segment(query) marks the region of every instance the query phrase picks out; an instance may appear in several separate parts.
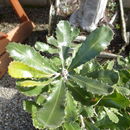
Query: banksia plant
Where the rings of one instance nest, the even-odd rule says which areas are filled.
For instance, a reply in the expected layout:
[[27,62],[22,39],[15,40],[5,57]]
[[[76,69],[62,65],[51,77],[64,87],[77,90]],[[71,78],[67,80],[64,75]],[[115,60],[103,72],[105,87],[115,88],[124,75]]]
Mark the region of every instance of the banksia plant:
[[[17,79],[16,86],[21,93],[27,96],[33,97],[31,101],[24,101],[23,104],[24,109],[31,114],[33,123],[34,126],[39,129],[59,129],[72,130],[91,129],[106,128],[110,125],[104,125],[104,120],[108,121],[115,126],[118,126],[118,124],[123,115],[119,112],[118,108],[122,109],[126,109],[129,105],[130,102],[129,99],[122,95],[117,91],[115,86],[119,80],[119,74],[113,69],[109,69],[110,64],[107,63],[103,66],[98,63],[95,59],[100,53],[102,51],[106,49],[113,37],[113,33],[111,29],[107,26],[102,26],[93,31],[82,44],[74,44],[73,42],[79,34],[79,30],[73,27],[66,21],[60,21],[57,26],[56,33],[56,37],[52,36],[47,38],[48,44],[39,42],[36,43],[34,48],[27,45],[23,45],[19,43],[10,43],[7,47],[7,51],[14,60],[10,64],[8,68],[8,72],[12,77]],[[53,55],[57,54],[50,59],[40,54],[43,52],[48,52]],[[125,113],[125,117],[127,117],[129,113]],[[119,103],[118,98],[121,98],[120,102]],[[113,125],[109,126],[112,127]]]

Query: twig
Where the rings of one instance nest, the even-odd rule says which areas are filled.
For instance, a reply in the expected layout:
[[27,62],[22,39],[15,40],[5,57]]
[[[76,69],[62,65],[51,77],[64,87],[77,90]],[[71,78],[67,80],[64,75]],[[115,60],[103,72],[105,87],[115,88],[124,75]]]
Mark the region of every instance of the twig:
[[75,40],[73,41],[76,42],[80,43],[86,40],[86,36],[82,35],[81,36],[77,36]]
[[81,124],[81,128],[84,130],[86,130],[84,120],[82,115],[80,115]]
[[126,24],[124,15],[124,11],[123,4],[122,0],[119,0],[120,8],[121,19],[122,25],[122,33],[123,41],[124,39],[125,43],[128,43],[127,35],[126,30]]
[[54,19],[56,11],[55,13],[55,11],[54,4],[53,6],[53,1],[51,0],[49,0],[50,4],[49,18],[49,22],[48,33],[50,36],[52,29],[52,23]]
[[97,57],[102,58],[108,58],[113,59],[119,57],[123,57],[121,55],[117,55],[112,53],[105,52],[101,52],[99,56]]
[[119,54],[121,54],[129,44],[130,42],[130,32],[128,32],[126,33],[127,39],[127,43],[125,43],[121,49],[120,48]]
[[117,16],[118,12],[116,10],[116,12],[113,16],[109,22],[109,24],[113,26],[113,24]]

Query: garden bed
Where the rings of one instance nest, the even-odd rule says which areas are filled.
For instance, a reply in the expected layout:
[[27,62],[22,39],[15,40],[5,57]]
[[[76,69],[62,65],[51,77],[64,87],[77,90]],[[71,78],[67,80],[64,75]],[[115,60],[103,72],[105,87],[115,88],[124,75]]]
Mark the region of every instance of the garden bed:
[[[11,78],[8,74],[5,74],[1,80],[0,78],[0,90],[1,88],[0,95],[0,129],[3,130],[16,130],[14,129],[23,130],[35,130],[35,128],[33,127],[30,115],[25,112],[22,107],[22,101],[26,99],[26,97],[19,93],[15,87],[15,80]],[[36,28],[33,31],[30,37],[26,39],[25,43],[33,46],[36,41],[44,41],[47,33],[48,14],[48,8],[25,8],[25,10],[30,19],[36,24]],[[12,8],[8,7],[9,8],[0,8],[0,31],[6,33],[17,26],[19,24],[19,20],[14,12]]]
[[[25,112],[22,107],[22,101],[27,98],[21,94],[16,90],[15,85],[15,80],[11,78],[7,75],[9,74],[5,74],[5,75],[0,81],[1,92],[0,93],[0,125],[1,123],[0,129],[5,130],[16,130],[14,129],[23,130],[35,130],[35,128],[33,127],[30,115]],[[33,46],[36,41],[38,41],[45,42],[47,33],[48,23],[48,19],[49,9],[47,8],[25,8],[25,10],[29,18],[36,24],[36,28],[33,31],[30,37],[27,38],[24,43],[29,45]],[[9,8],[1,8],[0,11],[0,31],[5,33],[17,26],[19,23],[19,21],[12,8],[8,7]],[[123,45],[123,41],[121,37],[121,33],[117,27],[115,30],[115,37],[112,43],[109,47],[108,51],[111,53],[113,53],[117,54]],[[118,26],[115,24],[120,24],[119,19],[119,17],[117,17],[116,22],[115,20],[114,26]],[[123,52],[123,55],[127,55],[129,51],[129,47],[128,47],[126,52]]]

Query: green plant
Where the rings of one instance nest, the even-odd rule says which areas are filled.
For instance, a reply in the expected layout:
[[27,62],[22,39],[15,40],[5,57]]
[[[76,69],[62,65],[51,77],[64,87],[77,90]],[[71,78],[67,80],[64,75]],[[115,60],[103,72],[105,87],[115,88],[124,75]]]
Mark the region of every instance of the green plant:
[[[48,44],[44,44],[38,41],[35,46],[36,50],[32,47],[16,43],[11,43],[7,46],[7,50],[14,61],[10,63],[8,70],[9,73],[12,77],[17,79],[16,84],[19,91],[27,96],[33,96],[34,98],[30,101],[23,101],[24,110],[32,114],[33,125],[37,128],[42,129],[55,129],[78,130],[86,129],[92,130],[105,129],[109,128],[113,130],[114,129],[125,129],[130,127],[129,108],[130,104],[129,95],[125,95],[119,92],[118,86],[122,85],[122,89],[129,82],[128,79],[119,82],[121,76],[118,69],[114,70],[114,62],[110,61],[102,65],[97,62],[95,58],[102,51],[106,49],[113,37],[113,33],[109,27],[103,26],[97,29],[89,35],[85,41],[81,44],[77,45],[73,44],[73,40],[79,35],[79,30],[71,27],[69,23],[65,21],[60,21],[57,26],[56,33],[56,38],[52,36],[47,38]],[[42,55],[38,52],[48,52],[52,54],[57,53],[59,54],[50,59]],[[129,89],[125,90],[129,92]]]

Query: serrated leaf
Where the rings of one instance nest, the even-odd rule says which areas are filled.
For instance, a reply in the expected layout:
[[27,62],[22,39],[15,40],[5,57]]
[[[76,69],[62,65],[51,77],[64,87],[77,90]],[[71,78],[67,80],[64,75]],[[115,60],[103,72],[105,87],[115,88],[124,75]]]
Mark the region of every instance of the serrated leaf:
[[31,113],[32,113],[32,108],[35,107],[36,107],[36,106],[35,102],[26,100],[24,100],[23,103],[23,108],[26,112]]
[[119,122],[119,118],[118,117],[114,112],[109,109],[105,107],[104,108],[109,118],[112,122],[117,123]]
[[101,71],[96,71],[89,73],[88,72],[86,76],[91,78],[100,80],[104,82],[104,83],[108,83],[109,85],[113,85],[117,83],[119,79],[118,73],[114,71],[108,70],[99,70]]
[[99,106],[100,105],[108,107],[120,108],[125,109],[127,107],[129,107],[130,103],[130,102],[127,98],[116,92],[114,92],[114,93],[108,96],[103,97],[103,99],[99,102]]
[[65,114],[64,112],[65,108],[65,94],[66,96],[65,83],[62,81],[58,81],[56,84],[56,86],[53,91],[48,97],[46,102],[43,106],[43,108],[39,109],[38,114],[37,112],[37,117],[38,121],[44,125],[46,127],[52,128],[56,128],[60,126],[63,121]]
[[36,42],[35,44],[35,48],[39,51],[44,52],[49,52],[50,54],[57,53],[58,53],[58,49],[53,47],[53,48],[47,44],[45,43],[40,42]]
[[49,80],[41,81],[28,80],[20,81],[20,80],[16,82],[17,86],[25,87],[29,87],[42,86],[43,87],[49,84],[54,80],[52,79]]
[[47,42],[52,45],[56,47],[58,46],[57,40],[52,36],[48,37],[47,38]]
[[89,73],[95,71],[102,70],[103,68],[96,60],[92,60],[83,65],[83,67],[80,72],[81,75],[85,76]]
[[75,28],[71,27],[68,21],[61,21],[57,24],[56,35],[57,41],[59,46],[69,46],[70,43],[71,45],[71,43],[76,37],[79,33],[78,29],[73,29]]
[[95,110],[93,106],[87,106],[89,107],[84,107],[84,108],[87,118],[90,118],[94,116]]
[[45,127],[37,121],[36,116],[37,111],[39,107],[32,101],[25,100],[27,101],[23,101],[23,109],[28,112],[31,113],[32,116],[33,126],[35,126],[35,128],[42,129]]
[[130,72],[130,53],[129,56],[125,58],[123,57],[118,57],[117,60],[118,66],[117,64],[118,69],[125,69]]
[[122,94],[124,96],[130,96],[130,89],[129,89],[124,86],[125,87],[116,87],[117,92]]
[[50,66],[57,72],[61,69],[61,65],[62,65],[60,58],[54,57],[56,58],[50,59],[49,58],[50,62]]
[[72,27],[71,28],[71,41],[75,40],[76,37],[80,34],[80,30],[78,28]]
[[112,70],[114,66],[115,61],[114,60],[110,61],[109,60],[107,61],[106,62],[103,66],[104,69],[107,70]]
[[9,75],[10,75],[14,78],[20,79],[23,78],[44,78],[47,77],[45,78],[50,77],[53,75],[51,74],[49,74],[42,71],[36,70],[36,69],[31,67],[27,65],[17,61],[12,61],[14,62],[11,62],[8,68],[8,71]]
[[107,95],[111,94],[111,93],[113,90],[114,89],[110,86],[104,83],[94,79],[91,79],[87,77],[80,76],[74,75],[70,75],[70,78],[76,82],[81,88],[85,88],[87,91],[93,93],[91,94],[103,95]]
[[47,94],[45,93],[43,93],[39,95],[36,99],[36,104],[40,105],[44,105],[43,104],[45,101],[47,97]]
[[69,56],[69,52],[70,48],[65,46],[61,46],[63,47],[60,47],[59,55],[62,62],[62,66],[65,67],[65,62],[66,60]]
[[35,106],[33,106],[32,109],[32,116],[33,126],[38,129],[44,129],[45,128],[43,124],[40,123],[37,119],[37,112],[39,108]]
[[126,70],[119,70],[119,77],[120,75],[119,85],[126,84],[129,80],[130,82],[130,73]]
[[72,96],[68,91],[66,97],[67,97],[66,100],[65,115],[65,118],[67,122],[71,122],[76,121],[78,116],[78,112],[76,106],[77,106],[76,101],[75,102]]
[[24,87],[16,86],[19,91],[23,94],[27,96],[37,96],[42,93],[42,92],[48,88],[48,87],[43,86],[45,87],[40,86],[36,87]]
[[118,110],[119,109],[113,108],[111,108],[109,109],[118,115],[123,116]]
[[56,33],[57,43],[58,41],[58,46],[60,49],[59,54],[62,61],[62,65],[63,67],[65,66],[65,62],[69,55],[69,50],[70,50],[69,46],[70,47],[72,43],[71,42],[75,39],[79,32],[78,33],[78,29],[73,29],[75,28],[71,27],[68,21],[60,21],[57,25]]
[[87,40],[85,40],[81,46],[76,54],[76,55],[72,61],[71,65],[69,66],[69,70],[71,70],[81,65],[82,64],[86,63],[86,62],[91,60],[91,59],[95,58],[95,56],[99,55],[101,51],[102,51],[107,48],[107,47],[110,43],[110,41],[111,41],[113,37],[113,33],[111,29],[107,26],[103,26],[99,28],[94,31],[88,36]]
[[49,60],[46,58],[42,56],[33,48],[27,45],[23,45],[19,43],[13,43],[15,42],[8,44],[7,47],[7,51],[14,60],[22,62],[27,65],[31,67],[36,69],[45,73],[52,74],[56,73],[55,72],[52,68],[49,67]]
[[74,122],[75,123],[68,123],[70,122],[64,124],[64,126],[65,130],[81,130],[81,129],[78,123]]
[[68,89],[71,93],[75,100],[80,102],[80,103],[84,105],[88,105],[91,101],[90,92],[88,95],[88,93],[85,89],[78,87],[80,86],[75,83],[70,81],[68,82],[67,83]]

